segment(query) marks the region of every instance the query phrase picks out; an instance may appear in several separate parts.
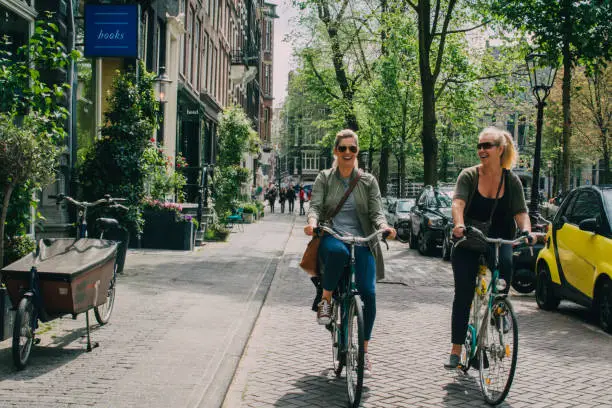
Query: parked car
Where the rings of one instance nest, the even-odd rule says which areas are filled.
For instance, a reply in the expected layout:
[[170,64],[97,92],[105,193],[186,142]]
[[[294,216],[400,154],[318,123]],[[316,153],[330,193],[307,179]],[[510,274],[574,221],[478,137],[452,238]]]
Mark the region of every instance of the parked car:
[[389,220],[389,212],[390,206],[398,199],[394,197],[382,197],[382,199],[383,211],[389,225],[392,225]]
[[591,308],[603,329],[612,334],[612,267],[610,255],[612,251],[612,187],[583,186],[572,190],[563,201],[555,216],[547,236],[548,240],[544,248],[540,251],[537,261],[536,300],[539,307],[546,310],[554,310],[563,298]]
[[396,228],[398,237],[405,240],[407,237],[410,224],[410,210],[414,207],[416,200],[412,198],[408,198],[406,199],[399,199],[391,204],[389,206],[387,218],[388,224]]
[[418,248],[419,252],[424,255],[430,255],[433,249],[437,246],[442,245],[444,229],[451,219],[451,206],[452,200],[446,195],[431,186],[426,186],[421,192],[416,200],[416,204],[410,214],[409,243],[411,248]]

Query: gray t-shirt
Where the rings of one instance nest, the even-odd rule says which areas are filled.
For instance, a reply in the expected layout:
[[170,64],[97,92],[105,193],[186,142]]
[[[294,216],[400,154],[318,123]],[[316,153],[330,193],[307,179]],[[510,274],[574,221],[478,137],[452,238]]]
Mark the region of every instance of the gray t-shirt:
[[[354,194],[354,192],[351,192],[343,206],[334,218],[332,222],[334,228],[345,234],[348,234],[356,236],[364,236],[364,233],[359,221]],[[341,178],[343,184],[345,193],[348,188],[349,188],[350,178]]]

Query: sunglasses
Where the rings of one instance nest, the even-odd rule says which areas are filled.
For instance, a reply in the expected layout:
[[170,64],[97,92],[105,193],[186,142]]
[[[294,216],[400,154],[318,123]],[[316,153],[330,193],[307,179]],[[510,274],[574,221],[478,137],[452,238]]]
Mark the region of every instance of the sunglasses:
[[484,143],[478,143],[477,145],[477,149],[479,150],[481,149],[488,150],[492,148],[500,145],[496,143],[486,142],[482,142]]
[[353,145],[349,146],[343,145],[338,145],[337,148],[338,151],[342,153],[346,152],[347,148],[349,149],[351,153],[357,153],[358,149],[357,146]]

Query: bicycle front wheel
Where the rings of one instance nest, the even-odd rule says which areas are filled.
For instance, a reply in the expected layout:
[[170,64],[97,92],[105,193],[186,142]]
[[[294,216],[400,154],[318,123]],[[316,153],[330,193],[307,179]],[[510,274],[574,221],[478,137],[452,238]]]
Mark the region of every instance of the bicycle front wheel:
[[36,318],[34,315],[34,305],[32,301],[29,297],[23,297],[19,303],[15,318],[13,330],[12,353],[15,366],[20,370],[25,368],[29,359],[34,341],[34,319]]
[[357,408],[360,402],[363,384],[364,364],[364,330],[363,307],[362,302],[359,296],[356,294],[350,304],[347,318],[348,326],[348,333],[346,357],[346,372],[347,386],[349,401],[349,407],[353,408]]
[[480,383],[485,401],[491,405],[498,405],[505,399],[509,392],[513,379],[517,363],[518,349],[518,328],[516,316],[509,300],[504,297],[497,297],[493,303],[493,307],[482,323],[481,332],[481,339],[478,350],[480,373]]
[[99,306],[94,307],[94,313],[96,319],[100,325],[105,325],[109,320],[113,310],[115,297],[116,281],[116,275],[118,267],[118,264],[116,263],[113,277],[110,282],[109,287],[106,293],[106,302]]
[[342,337],[342,329],[339,302],[334,300],[332,303],[332,320],[329,326],[329,330],[331,331],[332,343],[332,358],[334,374],[338,377],[341,375],[345,362],[345,355],[343,351],[344,347],[344,343]]

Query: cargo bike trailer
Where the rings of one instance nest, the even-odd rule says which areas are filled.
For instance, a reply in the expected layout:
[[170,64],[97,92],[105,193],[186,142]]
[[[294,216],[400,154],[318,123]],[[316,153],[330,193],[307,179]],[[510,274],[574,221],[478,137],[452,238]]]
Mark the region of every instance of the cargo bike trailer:
[[77,238],[42,239],[38,241],[36,250],[1,270],[2,284],[0,291],[0,341],[12,338],[12,353],[15,366],[22,370],[27,364],[34,344],[38,344],[40,340],[35,338],[38,321],[47,322],[65,315],[72,315],[74,320],[78,314],[85,312],[86,318],[87,342],[87,352],[98,346],[90,340],[89,311],[93,308],[96,319],[101,326],[107,323],[113,310],[115,295],[116,274],[122,271],[127,243],[103,239],[105,232],[112,228],[120,228],[117,220],[112,218],[98,218],[96,222],[101,232],[99,239],[87,238],[87,209],[97,206],[126,210],[128,208],[118,203],[126,200],[113,198],[108,195],[92,203],[77,201],[66,195],[49,196],[56,199],[58,203],[64,200],[78,208],[77,231]]

